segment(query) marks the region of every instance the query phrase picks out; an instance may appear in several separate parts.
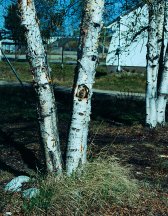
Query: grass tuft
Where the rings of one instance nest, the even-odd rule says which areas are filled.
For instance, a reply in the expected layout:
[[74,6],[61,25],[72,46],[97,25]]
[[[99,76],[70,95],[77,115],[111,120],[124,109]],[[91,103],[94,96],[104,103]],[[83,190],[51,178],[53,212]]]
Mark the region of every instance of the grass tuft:
[[136,181],[130,177],[130,174],[128,168],[122,167],[118,164],[114,158],[102,159],[99,158],[92,162],[87,164],[82,172],[74,174],[70,178],[65,175],[60,178],[53,176],[49,176],[46,178],[39,181],[40,192],[39,196],[28,201],[26,199],[24,202],[24,212],[33,214],[38,215],[42,215],[47,213],[49,215],[91,215],[93,211],[94,213],[101,211],[106,207],[114,204],[119,205],[126,203],[131,206],[134,205],[139,196],[138,193],[139,187]]

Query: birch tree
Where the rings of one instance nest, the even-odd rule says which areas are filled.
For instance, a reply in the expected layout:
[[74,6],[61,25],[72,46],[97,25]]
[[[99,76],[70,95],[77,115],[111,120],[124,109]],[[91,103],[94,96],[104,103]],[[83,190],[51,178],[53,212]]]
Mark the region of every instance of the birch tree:
[[98,44],[98,40],[100,32],[102,25],[102,17],[104,6],[104,0],[85,0],[82,23],[81,26],[81,34],[79,44],[78,54],[77,69],[76,79],[73,94],[73,111],[69,133],[67,152],[66,163],[67,174],[69,175],[79,167],[85,163],[86,163],[87,141],[89,121],[90,121],[91,106],[92,88],[94,81],[95,75],[95,71],[98,60],[98,50],[97,52]]
[[160,125],[164,125],[165,123],[165,116],[166,106],[168,94],[168,1],[166,0],[165,3],[164,20],[164,32],[163,37],[164,41],[163,44],[166,49],[165,48],[164,59],[163,65],[164,65],[162,74],[161,79],[161,80],[158,92],[157,110],[157,121]]
[[[151,128],[155,127],[159,124],[163,125],[165,122],[165,111],[166,105],[165,88],[168,84],[167,80],[165,78],[167,69],[166,68],[166,64],[167,59],[165,49],[165,48],[161,46],[165,46],[165,42],[167,39],[167,34],[165,28],[163,28],[167,26],[167,1],[161,0],[155,0],[149,3],[149,21],[148,32],[147,55],[147,79],[146,102],[146,122]],[[158,82],[158,75],[160,64],[164,64],[161,72],[162,74],[161,83]],[[163,49],[163,56],[164,62],[160,62],[162,47]],[[159,93],[158,91],[159,88]]]
[[157,7],[157,2],[156,0],[151,4],[150,2],[149,7],[149,19],[148,34],[147,53],[147,81],[146,100],[146,123],[153,127],[156,125],[157,121],[157,110],[156,106],[157,98],[157,76],[159,65],[159,54],[158,50],[159,46],[158,47],[157,32],[157,19],[156,15]]
[[46,161],[47,170],[50,172],[54,172],[61,173],[62,169],[60,146],[58,131],[57,124],[57,117],[55,101],[54,95],[53,88],[51,84],[50,69],[47,63],[46,53],[43,45],[41,36],[39,28],[39,25],[33,0],[20,0],[18,1],[21,14],[22,25],[23,25],[26,31],[25,35],[27,43],[27,50],[28,48],[27,54],[28,58],[31,68],[34,80],[34,87],[37,94],[38,99],[39,103],[38,104],[38,108],[39,122],[42,142],[44,146]]

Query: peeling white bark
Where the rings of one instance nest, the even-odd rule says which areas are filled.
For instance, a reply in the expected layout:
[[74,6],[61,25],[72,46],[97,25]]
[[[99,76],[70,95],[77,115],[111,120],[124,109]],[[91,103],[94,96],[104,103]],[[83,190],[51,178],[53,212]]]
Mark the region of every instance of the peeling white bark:
[[69,175],[79,167],[86,162],[87,142],[88,131],[88,127],[90,119],[91,105],[92,90],[92,86],[94,82],[95,74],[95,69],[97,64],[98,58],[98,50],[97,52],[98,44],[98,40],[100,32],[102,25],[102,17],[104,6],[104,0],[85,0],[84,12],[81,29],[81,34],[78,54],[77,79],[75,84],[73,102],[73,112],[72,117],[69,134],[68,143],[66,163],[67,174]]
[[57,118],[55,100],[50,78],[50,70],[46,62],[46,58],[47,59],[40,32],[39,27],[38,21],[33,0],[22,0],[18,1],[21,13],[22,20],[22,24],[26,30],[26,36],[28,51],[28,56],[29,62],[31,66],[34,79],[34,86],[38,97],[39,103],[38,111],[40,128],[42,141],[44,146],[46,161],[47,170],[50,172],[54,172],[61,173],[62,171],[62,164],[59,139],[57,124]]

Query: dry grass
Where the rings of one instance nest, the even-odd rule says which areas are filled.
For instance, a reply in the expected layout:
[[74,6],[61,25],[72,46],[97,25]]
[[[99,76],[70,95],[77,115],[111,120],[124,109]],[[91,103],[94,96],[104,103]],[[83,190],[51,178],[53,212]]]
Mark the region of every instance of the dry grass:
[[136,181],[130,177],[130,173],[128,168],[120,166],[113,158],[103,159],[99,158],[90,163],[88,163],[83,171],[79,173],[77,173],[70,177],[64,176],[60,178],[53,176],[49,176],[42,180],[42,179],[38,182],[40,190],[40,195],[30,201],[24,200],[24,212],[28,214],[39,215],[92,215],[93,212],[98,212],[103,211],[104,208],[113,204],[122,205],[125,203],[130,206],[135,204],[139,196],[138,191],[139,191],[139,187]]

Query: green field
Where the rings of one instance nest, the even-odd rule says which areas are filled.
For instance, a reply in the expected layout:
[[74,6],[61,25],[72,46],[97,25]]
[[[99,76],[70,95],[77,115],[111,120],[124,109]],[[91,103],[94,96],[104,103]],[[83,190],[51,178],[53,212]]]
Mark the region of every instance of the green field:
[[[146,80],[146,76],[144,72],[140,72],[136,73],[136,71],[134,72],[111,73],[108,73],[107,70],[106,66],[99,66],[97,69],[96,78],[94,86],[94,88],[99,89],[130,92],[136,92],[140,93],[145,92]],[[60,64],[51,64],[52,72],[52,79],[55,84],[64,86],[71,87],[73,83],[74,71],[75,65],[65,65],[63,71]],[[24,63],[18,62],[14,62],[12,63],[19,76],[22,81],[27,82],[32,82],[32,75],[30,71],[29,64],[25,62]],[[9,66],[5,62],[1,62],[0,65],[1,70],[0,71],[0,80],[11,81],[16,81],[16,77],[13,74]]]

